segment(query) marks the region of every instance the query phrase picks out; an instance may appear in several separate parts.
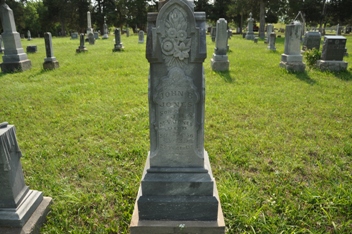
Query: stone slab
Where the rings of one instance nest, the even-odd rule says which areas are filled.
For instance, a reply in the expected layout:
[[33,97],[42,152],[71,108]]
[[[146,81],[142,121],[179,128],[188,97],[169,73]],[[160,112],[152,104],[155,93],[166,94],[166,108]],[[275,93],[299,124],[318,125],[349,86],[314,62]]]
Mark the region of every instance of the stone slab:
[[346,71],[347,69],[348,63],[343,61],[334,61],[318,60],[316,65],[317,65],[318,68],[323,71]]
[[42,201],[26,223],[23,227],[19,228],[0,227],[0,233],[3,234],[38,234],[40,233],[40,229],[42,225],[46,220],[46,216],[47,216],[50,210],[50,206],[52,202],[52,198],[48,197],[44,197]]
[[43,63],[43,69],[48,70],[52,70],[58,68],[59,68],[59,62],[57,61],[47,61]]
[[300,62],[283,62],[281,61],[279,65],[279,66],[284,68],[288,71],[293,72],[303,72],[305,71],[305,67],[306,67],[304,63]]
[[211,66],[213,71],[228,71],[229,69],[229,62],[228,60],[224,60],[220,61],[213,58],[211,60]]
[[5,62],[1,64],[1,69],[3,73],[19,72],[31,69],[31,62],[28,58],[27,60],[25,60],[14,62]]

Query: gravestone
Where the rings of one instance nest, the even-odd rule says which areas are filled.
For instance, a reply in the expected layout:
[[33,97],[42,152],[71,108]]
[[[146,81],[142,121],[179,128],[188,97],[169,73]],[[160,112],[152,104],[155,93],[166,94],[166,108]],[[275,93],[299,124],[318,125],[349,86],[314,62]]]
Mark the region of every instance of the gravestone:
[[148,13],[148,26],[146,56],[150,64],[149,83],[149,107],[150,151],[147,159],[130,226],[130,234],[165,234],[178,233],[193,234],[199,233],[225,234],[224,222],[215,182],[212,173],[207,152],[204,149],[204,112],[205,86],[203,62],[206,57],[206,21],[205,12],[193,12],[194,1],[170,0],[163,2],[159,2],[159,13]]
[[30,45],[26,47],[26,52],[29,53],[36,53],[37,51],[37,46],[35,45]]
[[336,29],[336,35],[341,35],[341,28],[339,24],[337,24]]
[[46,70],[52,70],[58,68],[59,68],[59,63],[55,57],[53,51],[52,40],[52,36],[50,32],[45,32],[47,33],[44,33],[45,46],[46,52],[46,58],[44,59],[43,68]]
[[129,27],[127,27],[126,30],[126,37],[129,37],[130,36]]
[[306,32],[304,38],[302,48],[302,50],[310,50],[314,48],[317,48],[315,49],[320,50],[321,36],[320,32]]
[[4,51],[2,40],[2,36],[0,34],[0,53],[3,53]]
[[272,51],[276,51],[276,46],[275,48],[276,40],[276,36],[275,32],[272,32],[269,36],[269,44],[267,48],[268,49]]
[[100,39],[99,37],[99,33],[98,32],[94,32],[94,38],[95,40]]
[[27,40],[30,41],[31,41],[31,33],[28,29],[27,34]]
[[144,42],[144,31],[142,30],[141,29],[138,33],[138,42],[139,44],[143,44]]
[[347,69],[348,63],[343,61],[343,58],[345,54],[345,49],[347,40],[345,37],[341,36],[325,36],[324,38],[324,42],[322,51],[321,60],[317,60],[317,65],[321,70],[326,71],[324,70],[335,71],[343,71]]
[[76,50],[77,53],[84,52],[88,51],[84,44],[85,42],[84,34],[82,32],[80,35],[80,45]]
[[269,39],[271,34],[273,31],[273,25],[272,24],[268,24],[266,30],[267,28],[266,32],[266,36],[265,43],[269,43]]
[[116,28],[114,33],[115,35],[115,43],[114,47],[112,51],[114,52],[118,51],[122,51],[124,48],[122,43],[121,42],[121,33],[119,28]]
[[229,62],[227,54],[228,48],[228,39],[227,26],[227,22],[224,18],[220,18],[217,22],[216,27],[216,32],[215,47],[213,56],[211,60],[211,66],[213,71],[227,71],[229,68]]
[[285,33],[285,37],[284,54],[281,55],[281,59],[280,66],[286,68],[286,70],[293,72],[301,72],[305,71],[305,65],[303,62],[303,57],[300,52],[300,39],[302,31],[302,26],[300,22],[296,21],[288,25],[286,25]]
[[91,21],[91,14],[89,10],[87,13],[87,34],[89,39],[89,33],[93,32]]
[[28,58],[22,47],[21,40],[20,36],[16,29],[13,12],[5,2],[4,0],[0,1],[0,14],[3,32],[2,35],[5,50],[4,51],[3,62],[1,65],[1,70],[5,73],[19,71],[23,71],[27,70],[31,68],[31,62]]
[[15,127],[4,122],[5,123],[0,123],[0,182],[1,186],[0,193],[0,233],[25,233],[23,234],[37,233],[43,223],[48,212],[52,199],[49,197],[43,197],[42,191],[30,190],[25,183],[21,162],[20,160],[22,156],[16,137],[16,132]]
[[71,39],[78,39],[78,32],[74,32],[72,33],[71,34]]
[[253,26],[254,20],[252,17],[252,13],[248,14],[250,15],[250,18],[248,20],[248,30],[245,37],[248,40],[254,40],[255,38],[253,30]]
[[95,43],[94,33],[92,32],[91,31],[88,35],[88,41],[90,45],[94,45]]
[[233,34],[233,31],[230,29],[228,29],[228,39],[231,39]]
[[215,42],[216,36],[216,27],[211,27],[211,36],[212,42]]
[[103,31],[104,35],[103,33],[102,39],[108,39],[108,27],[106,23],[106,16],[104,16],[104,24],[103,28],[104,26]]

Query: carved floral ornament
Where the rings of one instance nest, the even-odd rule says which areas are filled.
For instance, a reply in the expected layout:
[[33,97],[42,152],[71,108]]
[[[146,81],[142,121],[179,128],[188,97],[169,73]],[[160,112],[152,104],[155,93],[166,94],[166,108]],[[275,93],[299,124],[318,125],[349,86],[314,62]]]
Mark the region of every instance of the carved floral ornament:
[[189,57],[189,54],[191,46],[191,38],[188,38],[187,31],[187,19],[184,15],[180,10],[176,8],[170,12],[165,22],[165,31],[166,37],[162,39],[161,48],[165,58],[168,66],[182,66],[186,61]]

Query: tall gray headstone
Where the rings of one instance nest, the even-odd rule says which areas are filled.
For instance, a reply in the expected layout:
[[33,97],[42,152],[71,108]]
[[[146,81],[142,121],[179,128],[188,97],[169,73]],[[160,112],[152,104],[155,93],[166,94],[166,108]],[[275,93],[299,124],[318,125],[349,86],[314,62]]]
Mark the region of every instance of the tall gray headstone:
[[104,29],[103,33],[104,33],[102,37],[102,39],[108,39],[108,27],[106,23],[106,18],[104,15],[104,24],[103,28],[104,26],[103,31]]
[[115,44],[113,50],[113,52],[120,51],[122,51],[124,48],[122,43],[121,42],[121,33],[119,28],[116,28],[114,33],[115,35]]
[[296,21],[288,25],[286,25],[285,33],[285,37],[284,54],[281,55],[281,59],[280,66],[286,68],[286,70],[294,72],[303,72],[305,69],[305,65],[303,62],[303,56],[301,55],[300,44],[300,39],[302,31],[302,26],[300,22]]
[[254,20],[252,17],[252,13],[248,14],[250,15],[250,18],[248,20],[248,30],[245,37],[248,40],[254,40],[255,38],[253,30],[253,26]]
[[225,234],[225,228],[219,200],[207,153],[204,149],[204,112],[205,86],[203,62],[206,57],[206,18],[204,12],[193,12],[194,1],[170,0],[161,3],[159,13],[149,13],[146,56],[150,64],[149,84],[150,151],[147,160],[130,227],[131,234],[180,233],[180,224],[184,224],[181,231],[188,234],[202,233]]
[[31,41],[32,37],[31,39],[31,33],[29,29],[27,32],[27,40],[30,41]]
[[227,54],[228,48],[228,37],[227,26],[227,22],[224,18],[220,18],[217,22],[216,27],[216,32],[215,47],[213,56],[211,60],[211,64],[212,70],[217,71],[227,71],[229,68],[229,62]]
[[78,48],[76,50],[77,53],[84,52],[88,51],[84,44],[85,42],[85,38],[83,33],[81,33],[80,36],[80,44]]
[[87,13],[87,35],[92,32],[93,34],[93,31],[91,21],[91,14],[89,10]]
[[130,35],[129,27],[127,25],[126,32],[126,37],[129,37]]
[[267,28],[266,32],[266,36],[265,43],[269,43],[270,34],[274,31],[273,30],[274,26],[272,24],[268,24],[266,30]]
[[144,31],[142,30],[141,29],[138,33],[138,42],[139,44],[143,44],[144,42]]
[[343,58],[345,54],[345,50],[347,41],[346,37],[340,36],[325,36],[324,38],[324,42],[322,51],[321,60],[317,60],[317,65],[321,70],[326,71],[324,70],[335,71],[343,71],[347,69],[348,63],[343,61]]
[[211,27],[211,33],[210,31],[212,42],[215,42],[216,36],[216,25],[215,27]]
[[20,36],[16,29],[13,12],[5,2],[4,0],[0,1],[0,12],[1,20],[3,31],[2,35],[5,51],[4,50],[3,62],[1,65],[1,70],[5,73],[19,71],[23,71],[27,70],[31,68],[31,62],[28,58],[22,47],[21,40]]
[[305,50],[310,50],[314,48],[317,48],[315,49],[320,50],[321,38],[321,33],[316,31],[312,32],[311,30],[310,32],[306,32],[303,40],[302,49]]
[[[48,212],[52,198],[44,197],[41,191],[31,190],[25,185],[22,167],[20,160],[22,155],[16,138],[16,131],[14,125],[9,125],[5,122],[0,124],[0,182],[1,186],[0,193],[0,233],[25,233],[23,232],[24,227],[34,227],[39,228],[44,220],[43,220]],[[44,217],[26,222],[31,218],[38,215],[42,210]],[[10,227],[12,232],[7,232]]]
[[342,29],[339,24],[337,24],[336,29],[336,34],[337,36],[341,35],[341,31]]
[[46,54],[46,58],[44,59],[43,68],[47,70],[51,70],[55,69],[59,67],[59,63],[54,55],[53,51],[52,40],[52,36],[50,32],[45,32],[47,33],[44,33],[45,46]]
[[272,32],[269,36],[269,44],[267,48],[272,51],[276,51],[276,46],[275,48],[276,40],[276,36],[275,32]]

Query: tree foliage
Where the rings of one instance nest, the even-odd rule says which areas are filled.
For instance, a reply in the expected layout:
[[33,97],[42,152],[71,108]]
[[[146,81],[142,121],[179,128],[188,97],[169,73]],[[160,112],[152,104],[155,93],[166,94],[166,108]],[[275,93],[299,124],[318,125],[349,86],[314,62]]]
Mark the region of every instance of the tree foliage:
[[[33,35],[42,34],[46,31],[50,31],[54,35],[67,35],[71,31],[86,32],[87,22],[87,11],[91,11],[93,29],[103,31],[104,18],[109,27],[124,27],[128,26],[133,28],[146,29],[147,15],[147,11],[156,11],[156,0],[43,0],[7,0],[6,2],[14,12],[17,29],[21,34],[26,34],[29,29]],[[352,0],[245,0],[195,0],[195,11],[202,11],[206,12],[207,19],[215,23],[218,18],[225,18],[229,23],[233,22],[240,28],[246,28],[246,20],[251,12],[256,22],[260,22],[260,32],[263,32],[265,23],[276,23],[280,21],[287,23],[295,19],[299,11],[304,15],[306,23],[312,26],[323,25],[352,24],[352,17],[351,13],[352,5]]]

